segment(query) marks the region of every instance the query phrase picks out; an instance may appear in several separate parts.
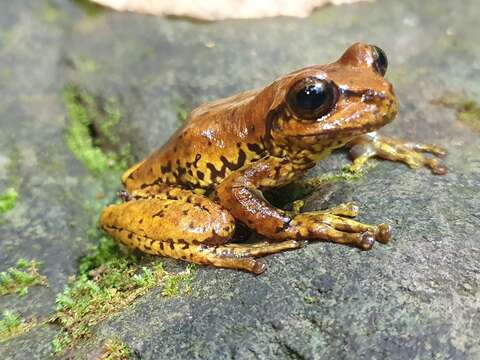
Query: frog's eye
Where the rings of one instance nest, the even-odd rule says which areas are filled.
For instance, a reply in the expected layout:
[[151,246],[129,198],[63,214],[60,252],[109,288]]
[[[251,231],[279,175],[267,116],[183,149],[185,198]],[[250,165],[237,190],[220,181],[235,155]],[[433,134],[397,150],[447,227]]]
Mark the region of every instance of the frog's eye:
[[388,64],[388,60],[386,55],[384,51],[380,48],[372,44],[373,66],[377,72],[383,76],[384,76],[387,70]]
[[338,89],[333,83],[327,80],[312,77],[301,80],[292,87],[287,96],[287,103],[291,111],[300,119],[317,119],[329,113],[334,106],[338,96]]

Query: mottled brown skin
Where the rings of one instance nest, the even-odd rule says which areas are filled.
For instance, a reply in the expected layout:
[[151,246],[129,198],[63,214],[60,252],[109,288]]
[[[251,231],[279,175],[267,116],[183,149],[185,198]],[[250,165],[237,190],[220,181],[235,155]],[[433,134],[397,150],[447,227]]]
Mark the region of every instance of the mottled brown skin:
[[[185,126],[178,130],[164,146],[127,171],[122,178],[125,188],[124,203],[107,207],[102,213],[100,223],[104,230],[125,245],[151,254],[167,256],[196,263],[244,270],[259,274],[265,270],[265,265],[255,258],[281,251],[300,247],[304,240],[324,240],[354,246],[364,250],[370,249],[375,241],[386,243],[390,237],[390,228],[387,224],[369,225],[352,220],[359,210],[353,204],[343,204],[330,210],[301,213],[290,213],[274,207],[264,199],[262,192],[288,184],[302,175],[333,150],[344,145],[350,147],[354,161],[352,167],[356,171],[372,156],[403,162],[412,167],[428,166],[435,174],[445,173],[446,169],[436,160],[421,153],[428,152],[442,157],[446,152],[437,146],[407,143],[378,135],[374,131],[393,120],[399,106],[391,85],[384,78],[378,64],[378,55],[372,45],[358,43],[351,46],[337,62],[309,67],[284,76],[262,89],[245,92],[228,98],[204,104],[192,111]],[[323,81],[336,91],[335,101],[322,116],[302,118],[287,97],[296,85],[312,78],[316,81]],[[254,244],[239,244],[229,243],[234,233],[237,220],[271,241]]]

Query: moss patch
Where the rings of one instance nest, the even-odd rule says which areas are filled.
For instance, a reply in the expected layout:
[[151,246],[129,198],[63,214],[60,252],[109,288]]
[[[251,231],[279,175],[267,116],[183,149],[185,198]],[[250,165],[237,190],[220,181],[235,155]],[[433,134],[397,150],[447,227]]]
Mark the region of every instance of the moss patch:
[[36,320],[34,319],[28,321],[24,319],[22,319],[20,315],[11,311],[6,310],[1,314],[0,321],[0,342],[5,341],[13,337],[28,331],[36,325]]
[[324,184],[329,183],[340,181],[354,181],[359,179],[364,176],[367,172],[369,167],[373,166],[371,160],[360,170],[356,171],[352,169],[351,165],[347,165],[343,167],[341,171],[333,172],[329,172],[322,175],[304,180],[302,182],[305,186],[315,188]]
[[69,123],[65,140],[68,147],[76,157],[93,175],[100,175],[110,170],[119,172],[127,168],[128,163],[131,162],[130,149],[128,145],[122,145],[118,136],[114,131],[121,119],[122,115],[118,101],[114,99],[106,100],[94,97],[89,93],[74,86],[70,86],[63,92],[63,97]]
[[190,292],[190,282],[193,277],[193,267],[189,265],[184,272],[177,274],[171,274],[165,271],[162,265],[154,262],[152,257],[144,257],[143,265],[135,257],[123,255],[115,242],[107,237],[101,237],[99,246],[92,248],[90,253],[80,262],[80,274],[57,298],[57,311],[50,321],[61,325],[62,329],[60,333],[53,341],[54,352],[59,353],[74,346],[79,340],[88,338],[91,334],[91,329],[101,321],[132,303],[135,299],[143,295],[155,286],[165,284],[165,291],[164,296],[172,296]]
[[77,56],[71,58],[72,63],[75,68],[81,72],[86,73],[92,73],[96,72],[99,68],[99,65],[92,59],[86,56]]
[[39,263],[34,260],[29,261],[24,259],[19,259],[15,267],[10,268],[4,272],[0,272],[0,295],[17,294],[20,296],[24,296],[28,292],[28,288],[32,286],[47,286],[48,282],[46,277],[39,274],[38,269]]
[[18,198],[18,194],[16,190],[13,188],[7,188],[4,192],[0,194],[0,214],[6,213],[8,211],[14,208],[16,204]]
[[[145,256],[139,258],[123,254],[115,241],[101,233],[96,227],[98,215],[105,202],[97,198],[85,202],[85,210],[92,214],[94,227],[87,234],[90,239],[98,242],[80,262],[78,276],[72,279],[64,292],[57,296],[57,311],[48,321],[61,325],[61,330],[52,343],[55,354],[62,353],[66,350],[73,349],[78,342],[91,336],[93,328],[100,322],[132,303],[155,286],[165,285],[164,296],[174,296],[191,292],[190,282],[193,276],[193,266],[188,266],[186,270],[178,274],[169,274],[153,257]],[[77,87],[70,86],[63,93],[69,124],[65,140],[71,151],[99,181],[99,188],[104,191],[110,188],[112,182],[118,182],[119,177],[131,160],[129,148],[124,146],[118,134],[118,126],[122,117],[122,112],[118,101],[114,99],[104,99],[96,97]]]
[[178,103],[176,106],[176,112],[177,120],[180,125],[182,125],[186,122],[190,111],[184,103]]
[[362,170],[356,171],[352,170],[351,165],[346,165],[339,171],[330,172],[314,177],[298,180],[281,188],[272,190],[272,191],[266,194],[266,198],[274,205],[285,208],[291,208],[295,211],[299,211],[302,206],[301,202],[297,202],[298,199],[306,198],[319,188],[339,181],[354,181],[359,179],[365,175],[372,166],[372,161],[369,161]]
[[88,15],[91,16],[97,16],[103,14],[106,10],[106,8],[89,0],[71,0]]
[[54,23],[58,21],[62,16],[62,13],[58,6],[51,1],[49,0],[48,1],[44,1],[43,8],[43,20],[49,23]]
[[128,360],[131,356],[132,353],[129,347],[124,343],[117,339],[109,339],[103,344],[102,352],[99,358],[101,360]]
[[441,105],[450,108],[455,109],[457,114],[457,119],[475,131],[480,132],[480,105],[476,101],[456,95],[446,95],[432,102],[435,104]]

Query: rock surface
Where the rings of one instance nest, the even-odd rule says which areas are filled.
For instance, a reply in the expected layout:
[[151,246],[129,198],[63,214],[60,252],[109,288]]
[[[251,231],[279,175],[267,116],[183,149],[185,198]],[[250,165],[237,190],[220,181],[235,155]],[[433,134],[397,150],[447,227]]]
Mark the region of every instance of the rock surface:
[[[446,162],[450,170],[444,177],[433,176],[425,169],[413,171],[401,164],[380,162],[358,181],[339,182],[329,205],[350,199],[361,205],[361,221],[390,223],[395,228],[394,241],[367,252],[332,244],[312,243],[302,250],[267,257],[268,272],[258,277],[235,271],[199,267],[191,295],[166,299],[158,287],[97,327],[93,338],[81,344],[76,353],[83,358],[95,353],[104,339],[114,336],[125,342],[138,358],[324,359],[474,359],[480,357],[480,247],[478,240],[480,221],[480,134],[457,120],[455,112],[432,102],[450,93],[480,100],[480,45],[476,29],[480,12],[477,0],[454,1],[384,1],[326,8],[303,20],[288,18],[222,22],[206,24],[118,13],[85,7],[82,1],[27,0],[20,2],[3,2],[0,6],[0,192],[14,182],[20,195],[16,207],[0,217],[0,272],[15,264],[20,257],[43,261],[42,273],[49,278],[50,287],[31,288],[26,297],[0,296],[0,309],[17,310],[25,316],[46,317],[55,310],[55,299],[78,269],[78,261],[92,242],[86,234],[96,216],[86,205],[99,192],[100,184],[70,152],[64,141],[67,124],[60,91],[72,83],[99,96],[120,98],[128,117],[120,124],[123,141],[130,142],[137,160],[164,142],[178,125],[178,107],[190,109],[202,102],[263,85],[282,74],[305,65],[332,61],[354,41],[366,41],[381,46],[390,58],[389,76],[401,101],[400,115],[384,132],[400,137],[443,145],[451,152]],[[48,359],[57,327],[48,324],[0,344],[0,353],[10,359]],[[316,175],[348,163],[341,151],[313,170]],[[324,207],[316,193],[305,201],[309,209]],[[165,258],[164,263],[179,270],[186,265]],[[121,183],[107,185],[111,199]]]

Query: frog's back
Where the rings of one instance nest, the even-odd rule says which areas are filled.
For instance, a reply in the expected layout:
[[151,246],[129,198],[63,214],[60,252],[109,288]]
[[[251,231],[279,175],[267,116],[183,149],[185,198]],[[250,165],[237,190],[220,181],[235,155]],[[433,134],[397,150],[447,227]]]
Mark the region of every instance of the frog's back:
[[265,155],[267,151],[265,144],[266,124],[265,117],[269,107],[268,103],[262,100],[264,96],[258,96],[260,90],[253,90],[220,100],[204,104],[193,110],[190,114],[185,125],[181,128],[159,149],[144,160],[131,168],[122,176],[122,180],[127,190],[131,191],[152,184],[168,184],[203,191],[211,190],[228,175],[248,163],[259,159]]

